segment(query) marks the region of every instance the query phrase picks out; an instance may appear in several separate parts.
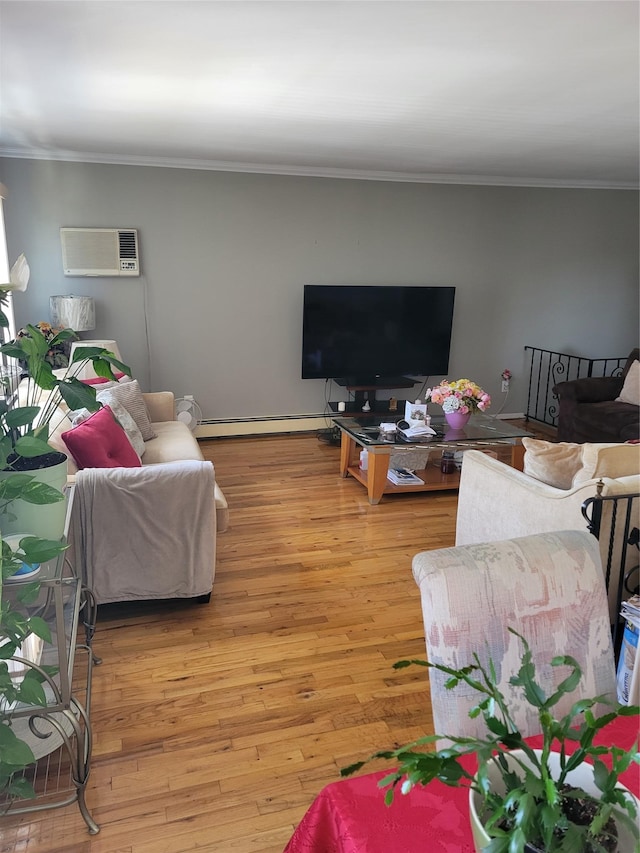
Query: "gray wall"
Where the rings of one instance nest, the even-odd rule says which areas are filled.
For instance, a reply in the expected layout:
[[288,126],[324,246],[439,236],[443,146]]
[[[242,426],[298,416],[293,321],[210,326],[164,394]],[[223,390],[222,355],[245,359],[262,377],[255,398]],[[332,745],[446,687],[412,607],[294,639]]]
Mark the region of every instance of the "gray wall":
[[[171,389],[178,395],[193,393],[208,419],[323,412],[326,398],[339,399],[341,388],[325,389],[325,381],[300,379],[302,287],[307,283],[456,285],[457,293],[449,377],[473,378],[494,396],[493,413],[501,407],[500,373],[510,367],[514,376],[505,412],[524,412],[526,397],[524,344],[596,357],[625,355],[638,342],[638,193],[631,191],[575,190],[416,184],[260,175],[146,167],[2,159],[0,180],[9,190],[5,211],[10,263],[24,250],[33,271],[28,291],[16,297],[17,324],[49,319],[48,298],[55,293],[95,296],[98,328],[84,337],[116,338],[123,356],[146,389]],[[67,278],[62,273],[59,227],[138,227],[142,275],[139,279]]]

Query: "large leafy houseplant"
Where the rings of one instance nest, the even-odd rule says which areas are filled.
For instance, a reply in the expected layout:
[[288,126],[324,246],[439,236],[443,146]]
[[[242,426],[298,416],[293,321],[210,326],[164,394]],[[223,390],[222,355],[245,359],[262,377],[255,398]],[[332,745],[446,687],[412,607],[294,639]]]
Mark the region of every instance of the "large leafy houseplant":
[[[581,677],[581,668],[574,658],[560,654],[551,661],[553,667],[567,666],[570,671],[549,696],[537,681],[531,649],[524,638],[512,630],[521,639],[524,648],[519,672],[510,679],[511,684],[521,689],[525,698],[537,711],[543,741],[542,750],[533,750],[518,729],[510,713],[507,701],[499,689],[494,664],[483,666],[476,654],[471,665],[458,669],[421,660],[399,661],[393,667],[403,668],[412,664],[431,667],[450,676],[445,687],[453,690],[462,682],[478,692],[478,702],[470,711],[470,717],[483,716],[487,729],[485,737],[465,737],[433,734],[393,750],[383,750],[342,770],[343,777],[352,774],[374,759],[392,760],[398,766],[378,784],[386,789],[385,802],[390,805],[398,786],[404,795],[416,785],[425,785],[435,779],[451,786],[468,785],[479,794],[484,804],[485,830],[491,840],[486,853],[523,853],[528,850],[606,853],[612,832],[610,818],[629,829],[638,850],[638,835],[636,803],[623,788],[617,787],[620,774],[639,761],[637,744],[630,750],[594,745],[594,738],[603,727],[619,716],[638,715],[640,707],[616,705],[607,713],[596,716],[595,706],[606,702],[604,697],[577,700],[565,716],[555,719],[553,709],[561,697],[574,691]],[[595,787],[601,792],[597,800],[574,788],[565,789],[566,775],[582,764],[593,761]],[[553,778],[549,759],[552,752],[559,753],[560,775]],[[493,766],[502,780],[504,791],[490,785],[489,773]],[[461,758],[473,754],[478,758],[478,772],[472,772]],[[436,751],[425,751],[443,737],[451,744]],[[587,819],[573,808],[578,802],[590,806]],[[610,759],[610,769],[603,760],[604,755]]]
[[[83,347],[75,351],[70,365],[62,376],[58,376],[47,359],[51,346],[77,337],[73,330],[65,329],[56,334],[53,341],[48,340],[39,328],[28,324],[24,336],[0,346],[0,354],[20,361],[25,365],[20,390],[23,400],[0,400],[0,470],[38,467],[38,463],[28,463],[24,460],[36,460],[52,451],[47,442],[51,420],[63,401],[71,411],[84,408],[94,411],[101,407],[96,401],[96,389],[80,381],[76,374],[90,361],[97,375],[109,380],[115,380],[114,368],[130,376],[130,369],[106,349],[98,347]],[[5,312],[0,312],[0,325],[5,325],[2,321]]]
[[[20,500],[42,506],[64,500],[64,494],[45,483],[36,482],[32,474],[26,472],[48,465],[53,450],[47,442],[51,420],[62,400],[73,410],[87,407],[91,412],[100,408],[94,388],[81,382],[75,374],[90,361],[97,375],[114,381],[113,368],[130,375],[130,369],[105,348],[87,347],[76,353],[67,371],[61,377],[55,373],[48,357],[51,348],[78,336],[70,329],[62,330],[51,339],[46,337],[38,327],[27,326],[24,334],[14,341],[3,344],[0,349],[3,356],[17,360],[21,367],[20,388],[6,391],[0,402],[0,470],[14,472],[10,477],[0,480],[0,535],[3,515],[10,515],[13,503]],[[13,678],[7,662],[12,658],[20,660],[23,643],[33,633],[47,643],[52,639],[46,622],[39,617],[26,615],[22,607],[36,600],[39,590],[38,582],[21,583],[16,589],[17,608],[5,594],[5,583],[26,565],[31,566],[56,558],[66,547],[61,540],[49,540],[34,536],[24,536],[13,549],[4,536],[1,541],[0,622],[0,802],[8,806],[14,798],[34,797],[32,785],[19,773],[35,760],[31,748],[17,736],[12,728],[11,710],[18,702],[45,707],[46,699],[43,684],[49,672],[27,665],[22,678]],[[4,308],[10,291],[25,289],[12,280],[10,284],[0,286],[0,327],[3,336],[9,324]],[[22,255],[16,264],[21,264],[28,281],[28,267]]]

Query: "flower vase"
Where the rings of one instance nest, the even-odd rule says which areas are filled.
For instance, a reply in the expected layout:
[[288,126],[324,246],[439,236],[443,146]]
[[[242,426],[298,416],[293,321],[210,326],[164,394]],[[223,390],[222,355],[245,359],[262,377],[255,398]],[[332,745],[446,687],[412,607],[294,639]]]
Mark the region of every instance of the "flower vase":
[[464,428],[468,422],[471,416],[471,412],[462,413],[458,411],[452,412],[445,412],[444,415],[447,422],[453,430],[459,430]]

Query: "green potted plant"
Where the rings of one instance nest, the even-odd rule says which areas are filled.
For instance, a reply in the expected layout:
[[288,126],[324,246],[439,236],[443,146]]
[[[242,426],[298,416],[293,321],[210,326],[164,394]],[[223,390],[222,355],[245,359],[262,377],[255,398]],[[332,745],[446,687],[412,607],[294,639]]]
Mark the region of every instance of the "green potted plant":
[[[97,375],[114,380],[113,367],[129,375],[131,370],[104,348],[82,348],[63,376],[55,375],[49,354],[52,349],[77,336],[71,329],[63,330],[51,337],[35,326],[27,326],[20,338],[0,346],[0,353],[22,364],[21,388],[5,389],[4,399],[0,399],[0,527],[1,539],[0,608],[0,801],[8,808],[13,798],[35,796],[32,787],[18,772],[35,761],[30,747],[16,736],[11,725],[11,709],[17,701],[37,705],[46,704],[42,675],[29,666],[23,678],[12,677],[7,661],[19,655],[25,641],[32,633],[49,643],[51,639],[46,623],[38,617],[27,617],[3,595],[6,582],[24,568],[55,559],[66,547],[59,536],[54,538],[26,535],[12,548],[6,537],[12,526],[14,510],[21,503],[35,506],[36,514],[43,513],[51,504],[60,504],[64,513],[62,486],[66,481],[66,457],[54,451],[47,442],[51,420],[62,400],[72,409],[87,408],[92,411],[100,408],[94,388],[79,381],[75,375],[86,363],[91,362]],[[0,286],[0,329],[4,331],[10,325],[3,309],[10,291],[25,289],[29,274],[27,262],[22,255],[12,269],[11,282]],[[53,462],[59,466],[62,457],[63,480],[57,488],[36,478],[39,469],[45,469]],[[19,604],[36,600],[39,588],[37,582],[20,584],[16,597]]]
[[[567,715],[555,720],[552,709],[563,696],[574,691],[582,675],[576,659],[561,655],[551,661],[552,666],[569,666],[570,672],[548,697],[537,680],[532,655],[526,640],[510,628],[521,641],[524,649],[519,671],[509,682],[521,689],[526,700],[537,710],[543,741],[542,750],[533,750],[515,725],[505,698],[498,688],[494,663],[483,666],[476,654],[473,663],[459,670],[419,660],[396,662],[395,669],[414,664],[431,667],[450,676],[446,685],[451,690],[463,682],[478,693],[478,702],[469,713],[472,718],[482,715],[487,729],[485,737],[428,736],[396,749],[381,751],[340,771],[343,776],[351,775],[373,759],[392,760],[398,766],[378,783],[386,789],[385,802],[390,806],[397,786],[405,795],[416,785],[425,785],[435,779],[452,786],[469,785],[472,818],[477,813],[480,824],[473,826],[477,849],[493,853],[554,853],[609,853],[616,849],[618,831],[633,839],[633,850],[638,850],[637,801],[618,781],[620,774],[639,761],[637,742],[632,750],[594,746],[594,736],[616,717],[638,715],[640,707],[617,705],[608,712],[596,717],[594,707],[606,701],[601,697],[577,700]],[[591,762],[594,794],[574,785],[575,772]],[[478,772],[470,772],[460,758],[472,754],[478,758]],[[425,751],[443,737],[451,743],[438,751]],[[602,760],[603,754],[611,758],[611,770]],[[567,745],[577,745],[571,755]]]
[[[28,531],[53,540],[61,535],[65,509],[53,507],[47,518],[41,511],[29,512],[29,505],[54,504],[63,500],[62,489],[66,481],[66,457],[52,448],[48,442],[50,424],[63,401],[71,411],[85,408],[92,412],[100,408],[94,388],[80,381],[76,374],[90,361],[97,376],[115,381],[114,368],[130,376],[131,370],[106,349],[99,347],[84,347],[77,351],[63,374],[53,368],[50,353],[78,336],[70,329],[63,329],[52,335],[48,329],[27,325],[16,339],[0,345],[0,353],[21,365],[19,386],[0,399],[0,529],[4,534]],[[21,283],[13,282],[0,286],[0,329],[8,328],[8,319],[3,309],[10,291],[25,288],[29,274],[25,261],[22,267]]]

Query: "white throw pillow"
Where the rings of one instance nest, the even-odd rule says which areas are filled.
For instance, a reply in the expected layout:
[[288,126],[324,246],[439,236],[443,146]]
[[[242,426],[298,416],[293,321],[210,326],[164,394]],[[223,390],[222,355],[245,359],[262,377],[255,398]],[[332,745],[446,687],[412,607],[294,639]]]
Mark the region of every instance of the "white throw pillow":
[[613,479],[640,473],[640,445],[623,443],[584,443],[582,447],[582,466],[576,474],[573,481],[573,487],[590,480],[605,477]]
[[88,408],[84,408],[69,412],[68,416],[71,421],[72,426],[76,426],[86,420],[91,416],[92,412]]
[[129,440],[139,457],[143,456],[145,449],[145,443],[141,432],[132,416],[115,394],[113,389],[108,389],[103,391],[98,392],[96,396],[97,400],[105,406],[109,406],[113,414],[125,431]]
[[556,488],[564,490],[570,489],[574,478],[581,465],[582,455],[582,445],[565,442],[554,443],[542,440],[524,437],[521,441],[525,449],[523,470],[525,474]]
[[624,384],[620,394],[616,399],[617,402],[621,402],[628,403],[640,406],[640,361],[636,360],[632,364],[625,378]]
[[[125,383],[118,383],[117,386],[109,389],[108,390],[124,407],[132,417],[141,433],[144,441],[155,438],[156,434],[152,427],[145,402],[137,380],[133,380]],[[100,396],[102,392],[98,392],[97,397],[101,401]]]

